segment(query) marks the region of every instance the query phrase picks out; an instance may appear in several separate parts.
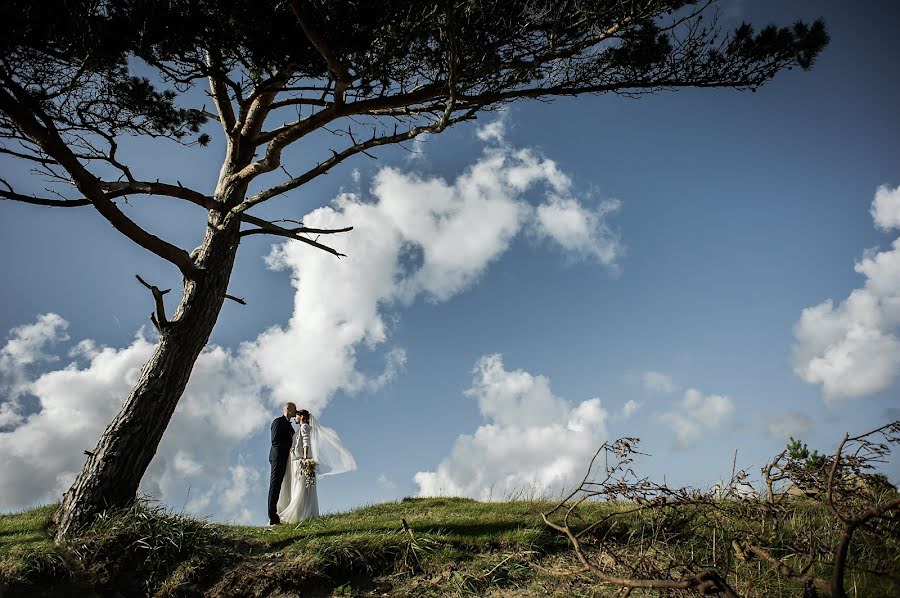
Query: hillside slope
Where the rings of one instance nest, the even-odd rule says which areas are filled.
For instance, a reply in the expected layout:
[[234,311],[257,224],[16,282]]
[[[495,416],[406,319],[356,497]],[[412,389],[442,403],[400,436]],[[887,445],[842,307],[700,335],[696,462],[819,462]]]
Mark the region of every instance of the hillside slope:
[[[276,596],[490,596],[615,596],[620,588],[604,585],[588,574],[559,575],[579,568],[567,539],[543,524],[540,514],[552,505],[533,501],[483,503],[461,498],[430,498],[379,504],[294,525],[267,527],[226,526],[178,516],[145,501],[126,511],[104,517],[79,541],[66,546],[52,545],[48,531],[53,505],[12,515],[0,515],[0,596],[200,596],[225,597]],[[603,565],[602,543],[615,544],[634,553],[627,566],[639,571],[642,562],[671,558],[673,549],[698,568],[715,565],[742,596],[798,596],[803,593],[759,560],[749,560],[731,547],[730,531],[739,528],[724,516],[715,526],[685,510],[664,523],[639,517],[620,519],[584,538]],[[888,546],[897,547],[898,537],[892,535],[883,546],[863,536],[855,549],[847,586],[851,597],[900,595],[899,557]],[[833,531],[816,507],[799,502],[791,523],[794,534],[807,534],[827,543]],[[594,502],[581,510],[584,521],[594,521],[618,508],[614,505]],[[782,555],[798,570],[802,568],[802,555]],[[827,565],[816,565],[811,573],[827,572]],[[632,595],[663,595],[653,591],[636,591]]]

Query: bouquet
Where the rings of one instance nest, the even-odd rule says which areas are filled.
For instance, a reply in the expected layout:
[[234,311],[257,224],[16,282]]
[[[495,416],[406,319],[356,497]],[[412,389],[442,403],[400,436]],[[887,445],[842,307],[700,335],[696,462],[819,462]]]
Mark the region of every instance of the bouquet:
[[300,461],[300,474],[305,478],[304,480],[306,488],[309,488],[315,485],[316,481],[317,463],[314,459],[305,459]]

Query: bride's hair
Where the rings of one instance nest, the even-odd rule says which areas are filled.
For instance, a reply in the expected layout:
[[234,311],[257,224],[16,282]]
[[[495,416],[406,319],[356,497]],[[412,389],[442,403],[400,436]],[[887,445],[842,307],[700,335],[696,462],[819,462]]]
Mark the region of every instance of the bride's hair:
[[308,421],[310,417],[310,415],[309,411],[305,409],[301,409],[296,412],[297,416],[307,420]]

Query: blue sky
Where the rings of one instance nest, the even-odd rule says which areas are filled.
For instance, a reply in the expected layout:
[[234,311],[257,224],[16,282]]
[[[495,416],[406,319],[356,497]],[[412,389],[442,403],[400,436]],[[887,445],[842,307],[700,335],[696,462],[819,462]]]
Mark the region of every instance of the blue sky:
[[[404,148],[383,149],[376,160],[355,160],[260,211],[258,215],[356,225],[351,236],[334,242],[350,255],[344,260],[255,236],[244,241],[230,288],[249,305],[227,304],[143,487],[173,506],[220,520],[264,523],[268,422],[288,397],[309,406],[342,435],[357,459],[359,471],[321,481],[321,507],[336,510],[423,493],[451,493],[494,499],[527,494],[553,495],[581,473],[592,452],[604,439],[638,435],[651,458],[640,461],[641,471],[677,483],[708,485],[729,474],[733,455],[754,473],[794,435],[820,450],[832,450],[845,432],[860,433],[900,416],[897,398],[900,250],[892,247],[900,220],[900,75],[895,67],[897,7],[875,2],[862,11],[843,2],[731,3],[728,13],[758,24],[825,17],[833,40],[811,72],[785,72],[755,94],[721,90],[690,90],[631,99],[608,96],[519,105]],[[90,210],[54,210],[6,203],[0,207],[2,261],[0,395],[0,510],[11,510],[57,499],[119,404],[153,343],[150,297],[133,276],[178,288],[177,271],[125,240]],[[212,190],[222,146],[185,149],[130,142],[122,149],[139,162],[138,173]],[[144,225],[189,249],[202,238],[203,213],[167,200],[133,199],[127,212]],[[292,150],[289,160],[302,165],[328,151],[329,138]],[[5,176],[42,188],[7,162],[0,162]],[[896,460],[886,470],[899,483]]]

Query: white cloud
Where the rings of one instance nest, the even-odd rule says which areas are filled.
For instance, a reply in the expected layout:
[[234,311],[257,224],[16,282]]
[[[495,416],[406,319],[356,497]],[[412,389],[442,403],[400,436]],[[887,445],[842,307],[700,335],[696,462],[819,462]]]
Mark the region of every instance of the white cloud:
[[[447,299],[473,284],[488,265],[503,253],[521,226],[529,205],[520,195],[542,179],[538,174],[516,186],[508,180],[522,163],[501,153],[495,153],[479,161],[451,185],[439,178],[423,179],[386,167],[376,177],[372,191],[379,200],[376,206],[357,204],[344,206],[345,213],[353,212],[352,222],[361,222],[373,209],[378,211],[379,220],[392,228],[398,242],[422,251],[422,262],[419,268],[404,276],[396,262],[396,249],[392,257],[397,286],[408,301],[421,292],[440,302]],[[397,292],[391,284],[390,295]]]
[[481,357],[475,366],[473,384],[467,393],[478,401],[480,411],[489,421],[473,433],[458,436],[450,453],[433,471],[418,472],[414,478],[421,496],[445,495],[466,496],[483,500],[504,500],[511,497],[550,496],[560,492],[580,479],[593,454],[606,438],[607,412],[597,397],[575,405],[553,395],[547,378],[520,370],[505,370],[501,355]]
[[811,418],[804,414],[794,411],[779,414],[771,419],[766,425],[767,432],[773,438],[780,440],[787,440],[791,437],[798,437],[811,429],[813,423]]
[[[494,147],[453,181],[383,168],[374,179],[370,197],[342,193],[331,206],[315,210],[302,219],[307,226],[334,227],[354,224],[354,233],[330,239],[348,257],[340,260],[296,242],[275,245],[267,260],[269,267],[288,269],[295,289],[293,316],[286,325],[272,327],[233,351],[210,345],[199,357],[187,388],[142,483],[142,489],[190,512],[243,521],[263,507],[264,482],[258,471],[236,462],[235,446],[262,432],[279,403],[290,399],[319,415],[336,392],[372,392],[389,383],[405,367],[406,351],[389,345],[390,328],[386,314],[419,299],[442,302],[469,288],[507,250],[513,238],[535,223],[533,202],[548,194],[569,194],[570,180],[553,162],[528,151]],[[64,319],[47,314],[31,325],[16,329],[2,356],[0,384],[23,389],[35,397],[40,410],[24,419],[5,402],[0,414],[11,430],[0,432],[0,488],[0,511],[58,499],[84,463],[83,450],[92,450],[106,424],[120,407],[154,347],[140,332],[130,346],[119,349],[100,346],[87,338],[76,342],[69,353],[73,363],[35,378],[28,369],[35,360],[54,358],[42,348],[66,340]],[[386,364],[382,372],[364,372],[358,366],[358,353],[382,351]],[[598,416],[587,403],[567,411],[566,427]],[[255,492],[259,503],[250,511],[237,504]],[[546,408],[559,411],[561,403],[546,390]]]
[[618,235],[611,230],[606,221],[608,215],[617,212],[623,204],[618,200],[604,200],[593,210],[589,210],[576,200],[570,197],[552,196],[549,202],[538,206],[536,215],[537,219],[538,234],[556,241],[574,257],[582,259],[593,259],[607,266],[613,266],[622,255],[624,250]]
[[[836,307],[831,299],[803,310],[793,330],[796,341],[791,354],[795,373],[808,383],[821,386],[825,399],[830,401],[862,396],[884,391],[890,388],[900,369],[900,340],[897,336],[897,329],[900,324],[900,239],[896,239],[888,251],[867,250],[854,269],[866,278],[863,287],[855,289]],[[872,205],[872,213],[877,226],[886,230],[900,223],[900,192],[880,186]]]
[[421,133],[414,138],[412,146],[406,158],[406,163],[421,161],[425,160],[426,154],[426,145],[430,136],[430,133]]
[[728,419],[734,411],[733,402],[725,395],[704,395],[698,390],[691,388],[686,390],[682,399],[669,411],[659,414],[658,418],[670,428],[675,434],[674,448],[685,448],[693,444],[707,431],[712,431],[716,429]]
[[493,121],[484,125],[476,130],[476,134],[480,140],[487,142],[492,142],[503,143],[505,139],[505,130],[506,126],[504,117],[502,112],[500,117]]
[[641,376],[641,382],[645,390],[660,393],[672,393],[676,391],[677,387],[672,378],[668,375],[660,372],[652,371],[646,371]]
[[[105,349],[95,354],[87,368],[81,369],[72,364],[63,369],[47,373],[27,382],[27,389],[40,403],[41,411],[30,416],[19,426],[7,432],[0,433],[0,454],[3,460],[0,469],[0,509],[4,510],[58,499],[84,463],[84,450],[92,450],[105,426],[121,404],[139,374],[140,368],[150,354],[151,346],[140,335],[131,346],[123,350]],[[55,343],[65,340],[65,324],[57,320]],[[38,323],[47,321],[47,315],[38,318]]]
[[568,413],[568,402],[554,396],[550,388],[550,380],[541,375],[535,376],[522,370],[506,371],[500,355],[495,354],[480,359],[475,365],[473,386],[465,393],[477,399],[480,412],[488,419],[502,426],[518,426],[522,427],[541,426],[547,421],[548,415]]
[[384,318],[385,310],[407,305],[419,298],[442,303],[472,286],[507,249],[515,236],[534,223],[530,194],[544,190],[547,194],[567,193],[572,182],[551,160],[540,158],[532,151],[492,148],[453,181],[384,168],[374,178],[369,199],[356,194],[343,194],[330,206],[316,210],[302,218],[306,225],[325,228],[354,225],[353,233],[333,240],[348,257],[336,263],[333,257],[312,250],[300,243],[279,244],[268,258],[269,267],[290,269],[295,288],[294,315],[286,327],[274,327],[240,350],[254,364],[264,382],[273,389],[272,403],[296,399],[302,387],[302,402],[315,413],[321,410],[336,390],[354,392],[386,383],[402,365],[406,354],[395,348],[382,374],[368,377],[357,370],[357,351],[374,349],[388,341],[389,327]]
[[877,188],[874,200],[870,209],[876,228],[883,231],[888,231],[896,228],[900,228],[900,186],[892,189],[886,185],[882,185]]
[[236,522],[247,524],[253,522],[253,511],[247,507],[247,499],[253,488],[260,487],[263,477],[259,469],[248,466],[242,462],[237,465],[229,468],[230,478],[230,483],[223,488],[221,502],[226,517]]
[[39,363],[57,361],[58,357],[46,351],[47,347],[68,339],[66,332],[68,323],[57,314],[50,313],[39,316],[35,323],[14,327],[9,334],[9,339],[0,351],[0,394],[3,398],[0,404],[0,431],[21,424],[25,416],[20,405],[21,398],[28,393],[29,381],[29,369]]
[[616,417],[617,421],[626,422],[630,420],[634,415],[643,405],[643,403],[633,400],[628,400],[623,406],[622,410]]
[[[3,456],[0,484],[5,490],[0,497],[0,511],[57,500],[72,482],[85,461],[84,450],[93,450],[100,435],[117,411],[137,379],[154,346],[140,331],[132,344],[124,349],[100,348],[82,341],[72,353],[88,360],[82,368],[74,361],[62,369],[45,373],[27,382],[27,389],[38,401],[41,410],[13,429],[0,434],[0,452]],[[240,519],[244,514],[228,505],[235,493],[222,487],[219,481],[234,473],[229,463],[233,446],[261,430],[270,416],[261,398],[261,387],[242,363],[221,348],[211,347],[199,357],[184,395],[142,483],[142,490],[159,497],[169,504],[180,505],[189,500],[189,492],[201,492],[212,484],[219,490],[211,496],[218,515]],[[55,321],[56,338],[45,338],[49,342],[65,341],[66,321]],[[193,505],[204,508],[211,503],[193,500]],[[47,316],[42,316],[37,323],[48,322]]]
[[69,324],[60,316],[53,313],[40,315],[35,323],[19,326],[12,329],[9,334],[10,338],[6,344],[0,352],[0,373],[7,375],[19,368],[33,364],[39,361],[54,361],[58,359],[55,355],[44,352],[44,346],[69,339],[65,331]]
[[383,473],[378,475],[376,480],[378,484],[383,490],[390,491],[397,489],[397,484],[390,479]]

